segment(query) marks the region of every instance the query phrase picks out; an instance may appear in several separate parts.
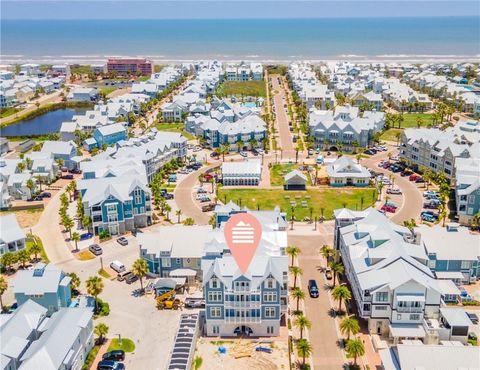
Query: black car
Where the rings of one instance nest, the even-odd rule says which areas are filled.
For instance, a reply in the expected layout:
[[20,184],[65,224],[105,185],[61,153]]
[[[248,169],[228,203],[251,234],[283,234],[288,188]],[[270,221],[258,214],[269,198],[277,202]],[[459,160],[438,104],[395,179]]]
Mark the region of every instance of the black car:
[[101,247],[97,244],[93,244],[89,246],[89,251],[95,255],[98,256],[98,255],[102,255],[103,251]]
[[63,174],[62,179],[68,179],[70,180],[74,178],[75,177],[71,174],[66,174],[68,175],[64,175]]
[[210,155],[210,157],[219,157],[219,153],[214,151],[214,153],[213,151]]
[[124,364],[110,360],[103,360],[99,362],[97,366],[97,370],[124,370],[125,368]]
[[139,279],[137,275],[135,275],[132,273],[125,275],[125,281],[127,284],[131,284]]
[[112,350],[114,351],[107,352],[102,356],[102,360],[120,361],[124,361],[125,359],[125,352],[122,350]]
[[308,288],[310,296],[310,297],[314,298],[318,298],[319,296],[319,292],[317,284],[315,280],[312,279],[308,281]]
[[466,313],[469,318],[474,325],[478,324],[479,323],[479,319],[477,315],[478,314],[472,313],[466,312],[468,313]]
[[43,198],[51,198],[51,193],[49,192],[41,192],[39,196]]
[[117,239],[117,241],[120,245],[124,246],[128,245],[128,241],[125,237],[121,237]]
[[364,154],[371,155],[377,154],[375,153],[377,152],[373,149],[368,149],[364,151]]

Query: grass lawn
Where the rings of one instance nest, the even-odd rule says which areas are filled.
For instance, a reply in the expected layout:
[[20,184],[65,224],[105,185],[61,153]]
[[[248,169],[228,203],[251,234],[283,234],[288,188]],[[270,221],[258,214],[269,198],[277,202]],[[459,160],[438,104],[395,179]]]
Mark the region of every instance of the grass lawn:
[[95,256],[87,249],[81,251],[76,254],[78,259],[82,261],[85,261],[90,260],[95,258]]
[[266,85],[264,80],[259,81],[226,81],[221,84],[215,91],[215,95],[220,96],[229,96],[233,95],[240,96],[251,96],[266,97]]
[[420,118],[422,119],[421,125],[422,127],[432,123],[432,118],[433,114],[425,113],[404,113],[403,116],[404,121],[401,124],[401,128],[417,128],[418,126],[417,119]]
[[34,208],[25,210],[9,211],[0,211],[0,217],[8,214],[15,214],[20,227],[23,228],[30,228],[37,224],[41,216],[44,209],[42,205],[42,207]]
[[22,110],[15,108],[11,107],[9,108],[5,108],[0,110],[0,118],[4,118],[12,115]]
[[[297,169],[301,166],[297,164],[274,164],[270,169],[270,182],[271,186],[284,186],[284,176],[288,173],[295,169]],[[310,176],[304,172],[307,177],[307,185],[311,185]]]
[[111,277],[111,275],[104,269],[100,269],[98,272],[99,275],[107,279],[110,279]]
[[402,132],[402,129],[391,128],[382,133],[380,139],[385,141],[389,141],[397,143],[398,140],[397,139],[396,134]]
[[99,90],[99,93],[105,96],[106,96],[116,90],[117,90],[117,87],[110,86],[108,87],[104,87]]
[[[310,217],[310,206],[312,209],[312,215],[319,217],[323,207],[325,218],[332,219],[334,209],[342,208],[344,205],[348,208],[361,210],[362,199],[363,197],[363,208],[367,208],[373,204],[376,198],[376,190],[372,188],[354,188],[342,189],[338,188],[310,189],[306,191],[287,191],[279,189],[231,189],[219,188],[218,193],[218,199],[223,202],[232,200],[238,204],[241,199],[241,205],[253,209],[268,210],[272,209],[278,205],[282,211],[286,211],[289,220],[291,217],[291,202],[295,200],[296,204],[294,208],[295,220],[301,220],[305,217]],[[304,207],[301,206],[302,201],[306,201],[308,206]]]
[[156,123],[156,128],[160,131],[177,132],[182,133],[182,135],[186,137],[188,141],[189,140],[194,140],[195,136],[185,131],[184,130],[184,124],[180,123],[158,123],[157,125]]
[[120,350],[122,350],[126,352],[133,352],[135,349],[135,344],[132,340],[127,338],[122,338],[121,340],[121,344],[118,338],[113,338],[115,339],[112,339],[107,351]]
[[49,261],[48,257],[44,249],[43,244],[41,240],[38,236],[29,234],[27,237],[26,242],[26,246],[27,250],[29,248],[35,243],[41,247],[41,251],[39,255],[43,262],[47,264]]

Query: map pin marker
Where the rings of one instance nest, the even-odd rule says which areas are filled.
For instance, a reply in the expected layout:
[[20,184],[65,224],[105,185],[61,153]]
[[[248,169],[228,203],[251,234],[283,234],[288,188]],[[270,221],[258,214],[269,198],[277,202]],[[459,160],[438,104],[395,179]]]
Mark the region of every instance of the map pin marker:
[[226,242],[242,274],[246,272],[255,253],[260,241],[262,233],[262,227],[257,218],[250,214],[246,213],[239,213],[232,216],[227,222],[224,227],[224,234]]

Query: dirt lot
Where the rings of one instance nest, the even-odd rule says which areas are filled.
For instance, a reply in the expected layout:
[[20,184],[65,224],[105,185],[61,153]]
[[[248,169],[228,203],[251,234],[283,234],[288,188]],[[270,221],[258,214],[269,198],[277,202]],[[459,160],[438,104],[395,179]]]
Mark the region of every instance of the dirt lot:
[[[288,346],[286,341],[277,340],[273,341],[269,339],[264,341],[258,340],[234,339],[216,340],[212,338],[198,338],[195,356],[200,356],[203,360],[201,368],[203,370],[225,369],[234,370],[239,369],[243,370],[248,369],[260,369],[265,370],[288,369]],[[270,348],[274,351],[271,353],[258,352],[254,350],[260,343],[262,347]],[[226,346],[226,353],[221,355],[218,351],[219,346]],[[236,359],[235,356],[245,356]]]
[[12,213],[16,215],[17,219],[18,222],[21,228],[29,228],[33,226],[38,222],[43,210],[43,208],[37,208],[35,209],[27,210],[13,211],[9,211],[1,212],[0,215],[1,216]]

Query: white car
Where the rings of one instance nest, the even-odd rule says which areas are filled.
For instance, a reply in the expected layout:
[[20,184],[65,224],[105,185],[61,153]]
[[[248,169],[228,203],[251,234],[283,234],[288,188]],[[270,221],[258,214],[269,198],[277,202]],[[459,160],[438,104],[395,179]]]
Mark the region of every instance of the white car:
[[394,161],[398,161],[401,159],[397,156],[393,156],[389,159],[391,160]]
[[387,178],[383,178],[382,181],[383,184],[386,185],[390,185],[392,184],[390,180]]
[[387,190],[387,194],[402,194],[401,189],[397,187],[392,187],[394,188],[388,188]]
[[240,151],[239,155],[240,154],[242,157],[246,157],[249,155],[244,151]]

